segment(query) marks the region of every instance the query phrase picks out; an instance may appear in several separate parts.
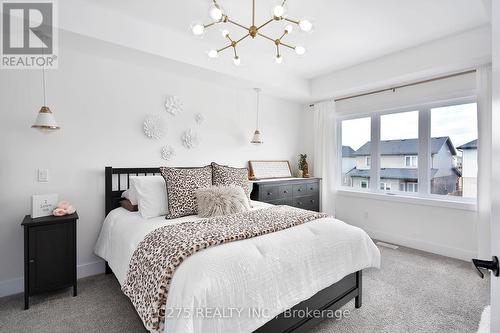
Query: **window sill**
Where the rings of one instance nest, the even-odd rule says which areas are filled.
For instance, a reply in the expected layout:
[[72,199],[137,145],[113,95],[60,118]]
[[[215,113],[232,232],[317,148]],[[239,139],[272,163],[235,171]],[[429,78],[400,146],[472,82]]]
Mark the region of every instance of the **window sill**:
[[360,191],[342,188],[336,191],[339,195],[348,196],[371,199],[405,203],[417,205],[433,206],[437,207],[463,210],[470,211],[477,211],[477,206],[476,199],[445,199],[438,196],[434,196],[430,195],[426,197],[418,196],[411,196],[402,194],[388,193],[381,193],[365,191]]

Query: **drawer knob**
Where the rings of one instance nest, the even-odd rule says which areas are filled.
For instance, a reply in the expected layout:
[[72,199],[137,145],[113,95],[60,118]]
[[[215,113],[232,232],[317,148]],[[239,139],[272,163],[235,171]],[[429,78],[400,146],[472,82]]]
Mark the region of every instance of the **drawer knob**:
[[312,198],[311,203],[314,203],[316,201],[313,199]]
[[301,189],[299,187],[298,192],[301,192]]
[[288,193],[285,189],[283,192],[284,193],[286,193],[284,194]]
[[297,205],[300,205],[298,206],[302,205],[302,202],[297,202]]
[[312,187],[309,189],[312,191],[315,189]]
[[268,196],[272,195],[272,192],[268,192],[267,194]]
[[30,258],[29,263],[33,263],[36,261],[33,259],[31,259]]

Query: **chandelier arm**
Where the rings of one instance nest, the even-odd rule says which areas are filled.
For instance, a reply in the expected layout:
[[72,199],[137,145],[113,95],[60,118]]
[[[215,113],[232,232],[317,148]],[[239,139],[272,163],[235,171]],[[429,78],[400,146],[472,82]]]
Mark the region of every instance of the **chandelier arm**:
[[256,10],[255,5],[255,0],[252,0],[252,26],[255,26],[255,14]]
[[216,24],[220,22],[217,21],[215,22],[210,23],[202,26],[204,26],[204,28],[208,28],[215,25]]
[[280,57],[280,53],[279,44],[276,45],[277,53],[277,57]]
[[218,50],[217,51],[218,53],[223,51],[233,46],[234,45],[230,44]]
[[236,46],[233,46],[234,54],[235,58],[238,58],[237,49],[236,51]]
[[249,29],[249,28],[244,26],[244,25],[238,23],[230,19],[227,19],[227,22],[242,28],[248,31]]
[[275,20],[273,19],[271,19],[269,20],[257,28],[258,30],[262,28],[267,25],[273,21]]
[[279,40],[281,41],[282,40],[284,36],[288,34],[289,33],[285,30],[283,34],[280,36]]
[[259,32],[258,35],[259,35],[273,42],[274,43],[276,43],[276,40],[266,35]]
[[235,42],[237,44],[246,38],[250,36],[250,34],[247,34]]
[[279,43],[282,45],[288,48],[295,50],[295,47],[287,44],[285,43]]
[[294,20],[289,18],[284,18],[284,20],[285,20],[292,23],[299,25],[299,21],[298,20]]

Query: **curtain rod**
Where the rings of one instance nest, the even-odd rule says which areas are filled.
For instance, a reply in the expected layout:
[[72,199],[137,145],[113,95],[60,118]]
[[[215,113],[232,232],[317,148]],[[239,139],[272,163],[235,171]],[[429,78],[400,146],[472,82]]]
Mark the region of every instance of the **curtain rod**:
[[[438,77],[410,83],[382,89],[367,92],[354,95],[347,96],[334,99],[335,102],[366,96],[380,93],[390,91],[396,92],[394,90],[403,88],[432,82],[450,78],[469,74],[474,73],[478,70],[473,69],[469,70]],[[311,104],[308,106],[312,107],[316,104]]]

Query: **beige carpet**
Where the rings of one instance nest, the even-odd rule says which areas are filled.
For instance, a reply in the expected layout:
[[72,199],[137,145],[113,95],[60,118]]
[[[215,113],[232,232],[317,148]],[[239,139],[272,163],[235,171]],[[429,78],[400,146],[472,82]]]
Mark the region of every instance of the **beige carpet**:
[[[353,302],[348,303],[343,309],[349,311],[349,315],[341,320],[331,319],[323,322],[312,331],[316,333],[337,332],[476,332],[484,307],[489,304],[489,280],[481,280],[471,268],[470,263],[403,248],[395,250],[381,247],[382,257],[382,270],[369,269],[364,274],[364,294],[363,307],[355,310]],[[0,332],[38,332],[42,333],[73,332],[146,332],[127,297],[121,293],[119,285],[112,275],[100,275],[79,280],[79,296],[71,297],[71,290],[31,298],[31,309],[23,311],[23,295],[15,295],[0,299]]]

